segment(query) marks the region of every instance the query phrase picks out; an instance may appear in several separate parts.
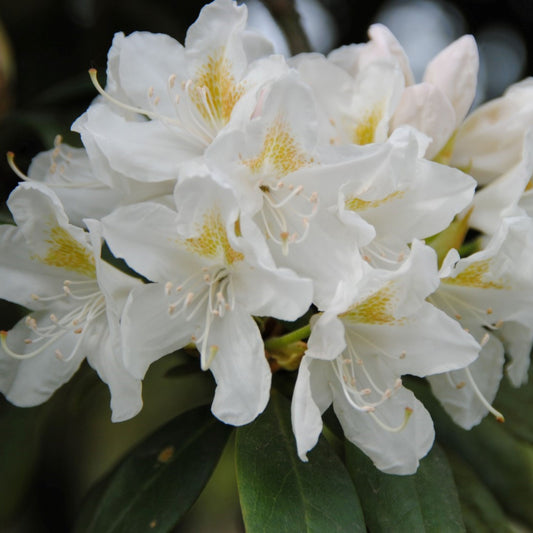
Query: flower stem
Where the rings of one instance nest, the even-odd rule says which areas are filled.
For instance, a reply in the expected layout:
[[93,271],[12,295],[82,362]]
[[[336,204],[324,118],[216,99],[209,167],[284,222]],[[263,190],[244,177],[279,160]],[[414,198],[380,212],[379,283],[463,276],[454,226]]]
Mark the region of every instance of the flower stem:
[[307,325],[279,337],[275,337],[267,339],[264,344],[267,351],[272,351],[283,348],[290,344],[301,340],[308,337],[310,335],[311,329],[309,323]]

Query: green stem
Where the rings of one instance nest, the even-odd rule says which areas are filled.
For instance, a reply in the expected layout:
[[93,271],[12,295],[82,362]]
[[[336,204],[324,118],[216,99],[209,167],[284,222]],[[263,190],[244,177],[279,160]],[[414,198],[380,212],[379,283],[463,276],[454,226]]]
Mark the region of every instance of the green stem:
[[290,50],[293,55],[304,52],[310,52],[311,49],[308,38],[302,26],[300,16],[295,6],[294,0],[262,0],[265,5],[283,32],[288,42]]
[[264,344],[267,351],[273,351],[277,349],[283,348],[295,342],[300,341],[305,338],[309,337],[311,330],[310,326],[308,323],[307,325],[279,337],[275,337],[267,339]]

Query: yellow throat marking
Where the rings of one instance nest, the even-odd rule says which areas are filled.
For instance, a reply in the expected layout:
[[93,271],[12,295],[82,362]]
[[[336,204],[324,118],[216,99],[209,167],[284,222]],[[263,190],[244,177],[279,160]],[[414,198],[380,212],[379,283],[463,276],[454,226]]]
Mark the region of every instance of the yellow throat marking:
[[251,159],[243,160],[242,163],[249,167],[252,172],[257,172],[264,168],[268,163],[274,168],[277,173],[277,177],[283,177],[314,162],[313,157],[308,157],[296,141],[290,131],[288,124],[279,116],[268,130],[263,143],[263,147],[259,155]]
[[44,241],[50,246],[45,256],[34,256],[40,261],[50,266],[61,268],[81,274],[91,278],[96,278],[96,272],[94,254],[79,242],[65,229],[59,226],[53,226],[49,232],[49,238]]
[[363,145],[375,142],[375,136],[377,128],[384,115],[383,105],[379,104],[369,110],[357,124],[354,129],[352,135],[352,141],[354,144]]
[[393,313],[397,299],[392,283],[388,282],[385,286],[361,301],[355,304],[338,316],[351,322],[378,325],[401,325],[405,322],[406,318],[396,318]]
[[[206,121],[211,121],[213,116],[218,125],[224,125],[228,123],[235,105],[244,93],[244,87],[242,83],[237,83],[231,71],[232,64],[225,55],[225,50],[222,48],[213,53],[203,65],[199,69],[195,78],[191,97],[193,102],[202,116]],[[207,107],[198,91],[205,91],[207,103]]]
[[355,196],[348,196],[345,200],[345,208],[352,211],[362,211],[378,207],[392,200],[402,198],[404,195],[404,191],[398,190],[388,195],[383,198],[374,200],[366,200],[359,198]]
[[222,257],[228,266],[244,259],[244,255],[232,248],[220,213],[216,208],[204,214],[203,223],[197,227],[199,236],[186,239],[185,244],[190,251],[204,257],[211,259]]
[[486,259],[484,260],[474,262],[456,276],[445,278],[442,281],[447,284],[486,289],[504,289],[505,285],[500,281],[487,280],[483,277],[489,272],[490,266],[490,259]]

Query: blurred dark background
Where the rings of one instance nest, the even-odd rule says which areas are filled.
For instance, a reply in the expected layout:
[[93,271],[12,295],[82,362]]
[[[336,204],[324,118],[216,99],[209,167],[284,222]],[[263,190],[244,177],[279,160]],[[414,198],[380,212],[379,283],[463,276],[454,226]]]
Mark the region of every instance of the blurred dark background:
[[[80,143],[69,131],[70,123],[84,111],[96,94],[86,71],[92,66],[105,71],[107,52],[114,33],[141,30],[166,33],[183,42],[186,30],[197,17],[204,2],[193,0],[0,0],[0,223],[9,220],[3,204],[18,180],[7,165],[4,155],[8,150],[15,152],[18,165],[26,171],[33,155],[52,146],[54,135],[61,134],[70,144]],[[73,383],[54,397],[54,401],[42,407],[26,410],[14,409],[0,398],[0,532],[67,532],[81,500],[90,485],[100,476],[136,441],[176,413],[176,404],[183,408],[210,400],[212,384],[206,374],[177,387],[173,381],[161,387],[161,379],[174,362],[166,358],[149,373],[145,387],[145,411],[133,421],[118,425],[110,425],[107,391],[85,367]],[[324,53],[343,44],[366,41],[366,28],[376,20],[388,25],[408,52],[416,77],[421,78],[426,63],[441,49],[464,33],[474,33],[480,49],[481,63],[478,94],[474,105],[500,95],[507,86],[533,73],[533,3],[529,0],[474,0],[462,1],[416,0],[392,0],[385,2],[341,0],[299,0],[297,4],[313,49]],[[241,530],[231,457],[222,462],[210,493],[202,498],[210,502],[210,513],[217,521],[216,532]],[[270,34],[279,52],[288,54],[288,47],[264,5],[257,0],[248,1],[251,26]],[[206,514],[199,505],[179,531],[213,531],[213,522],[205,522]],[[0,329],[9,329],[19,317],[19,312],[0,300]],[[287,0],[268,0],[273,4],[282,4]]]

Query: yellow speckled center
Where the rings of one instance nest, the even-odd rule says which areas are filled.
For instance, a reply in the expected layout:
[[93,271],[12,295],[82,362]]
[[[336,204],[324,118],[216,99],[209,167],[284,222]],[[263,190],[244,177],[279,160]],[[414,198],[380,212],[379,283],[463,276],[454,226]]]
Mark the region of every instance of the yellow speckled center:
[[[196,106],[203,118],[207,121],[215,120],[218,125],[222,126],[228,123],[232,112],[235,105],[244,92],[244,87],[242,83],[237,83],[231,71],[232,64],[225,55],[225,50],[222,48],[209,57],[206,63],[198,70],[191,93],[191,99]],[[204,90],[207,103],[207,108],[204,100],[199,92]]]
[[358,122],[353,131],[352,136],[352,142],[359,145],[363,145],[373,143],[375,140],[376,131],[379,124],[383,117],[383,107],[381,104],[374,107],[365,114],[362,120]]
[[277,118],[271,127],[269,128],[265,137],[262,150],[258,156],[254,158],[241,161],[254,172],[258,172],[268,164],[273,168],[279,177],[282,177],[314,162],[313,158],[307,156],[291,134],[288,124],[282,118]]
[[504,289],[505,285],[501,281],[487,280],[483,277],[489,272],[490,266],[490,259],[479,261],[473,263],[455,277],[444,278],[442,281],[447,284],[486,289]]
[[383,198],[375,200],[366,200],[353,196],[348,196],[345,201],[345,208],[352,211],[362,211],[378,207],[392,200],[402,198],[404,194],[404,191],[397,191],[390,194]]
[[346,312],[338,316],[351,322],[380,325],[400,325],[405,322],[405,318],[397,318],[392,314],[396,304],[397,298],[392,284],[390,282],[378,291],[350,307]]
[[236,262],[244,260],[244,255],[232,248],[229,242],[227,234],[220,212],[215,209],[204,214],[203,224],[198,228],[200,236],[186,239],[185,244],[190,251],[207,258],[212,259],[222,257],[226,264],[230,265]]
[[75,239],[72,236],[66,229],[58,226],[54,226],[50,229],[49,238],[44,241],[50,245],[47,254],[43,257],[37,256],[37,259],[50,266],[62,268],[71,271],[79,273],[91,278],[96,278],[96,272],[94,255],[88,249]]

